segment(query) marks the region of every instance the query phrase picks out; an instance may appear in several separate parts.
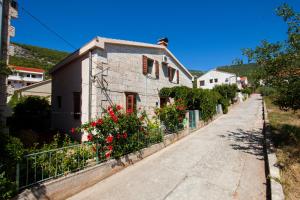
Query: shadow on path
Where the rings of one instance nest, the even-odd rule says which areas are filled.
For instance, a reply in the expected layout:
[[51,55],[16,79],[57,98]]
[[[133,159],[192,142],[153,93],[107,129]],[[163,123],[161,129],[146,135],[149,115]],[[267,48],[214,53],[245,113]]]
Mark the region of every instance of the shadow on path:
[[244,130],[240,129],[235,130],[237,131],[228,131],[228,134],[224,135],[219,135],[220,137],[225,138],[232,142],[230,145],[234,150],[238,150],[248,154],[255,155],[257,159],[262,160],[264,160],[263,143],[263,138],[262,129],[249,131]]

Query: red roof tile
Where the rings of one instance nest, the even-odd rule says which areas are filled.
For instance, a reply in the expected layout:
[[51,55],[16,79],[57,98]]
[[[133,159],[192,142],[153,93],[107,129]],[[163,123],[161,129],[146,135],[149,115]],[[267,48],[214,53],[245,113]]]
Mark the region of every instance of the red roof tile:
[[10,67],[16,70],[25,71],[31,72],[35,72],[44,73],[45,71],[46,70],[35,68],[31,68],[19,66],[15,66],[11,65]]

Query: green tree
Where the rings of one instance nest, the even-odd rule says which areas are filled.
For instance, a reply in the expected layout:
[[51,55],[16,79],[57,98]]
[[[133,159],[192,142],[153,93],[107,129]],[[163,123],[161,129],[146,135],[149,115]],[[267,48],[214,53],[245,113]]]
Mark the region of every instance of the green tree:
[[242,54],[247,55],[250,61],[254,61],[261,67],[258,78],[261,78],[265,82],[267,86],[273,87],[276,91],[275,98],[275,102],[281,109],[286,110],[291,109],[295,111],[300,108],[300,70],[300,14],[295,12],[295,11],[285,3],[276,10],[277,15],[282,17],[287,24],[288,28],[286,41],[274,43],[270,43],[266,41],[262,41],[262,43],[254,49],[244,49]]

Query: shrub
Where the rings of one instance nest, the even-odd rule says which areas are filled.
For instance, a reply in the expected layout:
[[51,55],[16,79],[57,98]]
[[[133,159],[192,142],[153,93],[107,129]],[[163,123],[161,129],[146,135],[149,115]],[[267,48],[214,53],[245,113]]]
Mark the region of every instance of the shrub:
[[[73,132],[88,132],[88,140],[95,143],[98,154],[100,160],[105,160],[111,157],[116,158],[122,157],[120,156],[133,152],[145,147],[152,141],[161,141],[161,137],[157,123],[152,123],[150,128],[148,125],[149,121],[145,111],[138,113],[134,111],[125,112],[120,105],[114,105],[106,110],[104,110],[104,114],[102,118],[99,118],[87,123],[76,129],[72,129]],[[156,135],[152,132],[155,128]]]
[[243,91],[240,91],[244,94],[246,94],[251,95],[252,91],[251,88],[247,87],[241,90]]
[[275,94],[276,90],[274,88],[266,86],[262,86],[264,87],[259,87],[258,89],[259,93],[263,96],[271,96]]
[[199,90],[201,91],[199,94],[199,102],[200,104],[199,109],[200,115],[202,120],[207,121],[213,117],[216,113],[216,106],[218,103],[219,98],[220,100],[220,94],[217,92],[213,90],[210,90],[207,89],[203,90]]
[[167,131],[170,132],[177,132],[178,129],[183,128],[182,125],[184,118],[185,118],[186,108],[184,101],[181,99],[177,99],[174,104],[167,105],[164,107],[156,110],[157,115],[160,120],[166,128]]

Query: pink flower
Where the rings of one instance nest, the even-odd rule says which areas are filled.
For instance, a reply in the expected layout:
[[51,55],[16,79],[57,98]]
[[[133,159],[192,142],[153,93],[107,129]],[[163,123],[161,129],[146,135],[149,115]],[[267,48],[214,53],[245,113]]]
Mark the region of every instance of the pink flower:
[[118,105],[116,106],[117,110],[121,110],[122,108],[122,106]]
[[90,132],[87,136],[87,140],[90,141],[93,139],[93,136]]
[[133,112],[132,109],[127,109],[126,113],[127,111],[127,114],[131,114]]
[[113,139],[113,137],[114,136],[110,135],[106,138],[106,142],[108,143],[112,143]]
[[123,138],[126,139],[128,135],[127,134],[125,131],[123,134]]
[[121,136],[118,132],[117,137],[118,140],[119,138],[120,140]]

